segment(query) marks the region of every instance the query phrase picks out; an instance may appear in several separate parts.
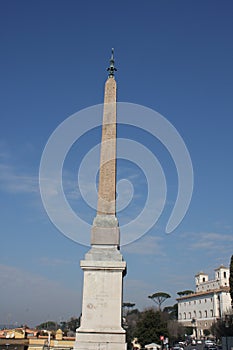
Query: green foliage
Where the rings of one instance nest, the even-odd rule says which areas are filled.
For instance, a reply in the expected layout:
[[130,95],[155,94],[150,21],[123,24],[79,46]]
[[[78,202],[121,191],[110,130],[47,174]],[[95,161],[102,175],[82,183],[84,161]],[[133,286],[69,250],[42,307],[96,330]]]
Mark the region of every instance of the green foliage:
[[39,330],[51,330],[49,331],[56,330],[57,328],[57,323],[53,321],[49,321],[42,323],[39,325],[35,327]]
[[164,307],[163,312],[166,312],[171,320],[177,320],[178,318],[178,303],[177,303],[172,306],[170,306]]
[[177,292],[178,295],[181,296],[192,294],[195,292],[191,290],[185,290],[183,291]]
[[146,344],[152,342],[160,342],[160,335],[168,336],[169,340],[173,342],[183,339],[185,334],[192,334],[193,328],[191,327],[186,328],[181,325],[175,318],[174,314],[177,314],[178,309],[178,305],[176,303],[175,305],[166,307],[163,311],[156,311],[154,308],[141,312],[137,309],[134,309],[128,312],[125,319],[124,327],[126,330],[128,349],[131,349],[131,342],[135,337],[140,339],[141,345]]
[[60,322],[60,324],[57,324],[57,323],[53,321],[49,321],[42,323],[36,327],[39,330],[47,330],[54,331],[58,329],[60,327],[65,334],[70,331],[75,332],[78,327],[79,327],[80,323],[80,316],[79,318],[73,317],[72,316],[69,320]]
[[231,256],[230,267],[230,276],[229,278],[230,292],[232,304],[232,308],[233,306],[233,255]]
[[135,329],[137,323],[140,317],[141,313],[138,309],[133,309],[127,313],[126,319],[126,323],[124,328],[126,329],[126,337],[129,350],[130,348],[131,350],[131,341],[132,341],[134,337]]
[[229,316],[229,320],[226,324],[226,320],[224,319],[220,319],[213,323],[210,329],[211,333],[219,339],[224,336],[233,336],[233,315],[231,315]]
[[169,314],[170,315],[171,314],[173,310],[173,306],[166,306],[168,307],[164,307],[163,312],[165,312]]
[[185,327],[184,328],[184,334],[189,335],[187,336],[191,336],[193,333],[193,327],[191,326],[187,326]]
[[76,329],[79,327],[80,323],[80,316],[79,318],[75,317],[71,317],[70,319],[66,321],[62,321],[59,325],[59,329],[60,327],[64,333],[67,334],[67,332],[76,332]]
[[206,335],[206,337],[209,336],[211,334],[209,330],[208,329],[204,329],[203,332],[205,337]]
[[135,303],[126,302],[125,301],[122,305],[123,310],[127,310],[124,312],[124,316],[126,316],[129,312],[129,310],[133,308],[135,305]]
[[172,321],[171,318],[168,322],[168,327],[169,339],[170,343],[174,343],[180,341],[178,340],[184,339],[186,333],[185,331],[185,327],[180,323],[176,320],[173,319]]
[[136,325],[134,333],[134,336],[138,338],[139,343],[143,346],[147,344],[152,342],[156,342],[156,343],[160,342],[160,336],[163,335],[166,337],[168,336],[167,323],[168,322],[163,321],[162,317],[162,313],[160,311],[156,311],[153,309],[148,309],[140,314],[140,317]]
[[160,312],[161,310],[161,306],[163,302],[167,299],[171,297],[168,293],[162,292],[157,292],[153,294],[147,297],[151,299],[158,305]]
[[76,329],[79,327],[80,323],[80,316],[79,318],[73,317],[71,317],[67,322],[67,327],[69,331],[77,332],[76,331]]
[[135,306],[135,303],[124,302],[122,306],[123,306],[123,308],[127,307],[125,308],[131,308]]

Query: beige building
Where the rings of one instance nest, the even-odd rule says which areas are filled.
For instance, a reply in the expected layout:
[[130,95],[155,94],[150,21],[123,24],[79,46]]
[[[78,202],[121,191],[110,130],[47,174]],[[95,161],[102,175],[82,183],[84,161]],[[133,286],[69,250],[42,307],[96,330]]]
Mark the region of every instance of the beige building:
[[69,350],[73,349],[75,337],[64,337],[61,329],[57,330],[55,334],[52,335],[52,332],[48,331],[44,331],[44,333],[48,333],[45,336],[39,335],[39,331],[35,329],[21,328],[16,329],[8,329],[0,330],[0,348],[4,347],[5,349],[12,350],[12,349],[23,350]]
[[[49,337],[44,337],[34,338],[36,337],[29,338],[29,342],[28,349],[26,350],[69,350],[73,349],[75,338],[63,337],[62,335],[62,331],[58,330],[54,339]],[[58,333],[61,332],[60,334]]]
[[222,318],[231,310],[231,299],[229,291],[229,268],[221,265],[219,268],[215,269],[215,277],[213,280],[209,280],[209,276],[202,272],[198,273],[195,277],[196,290],[195,293],[185,295],[177,299],[178,303],[178,321],[185,326],[190,326],[194,327],[194,334],[198,339],[204,335],[203,331],[210,328],[211,326],[217,319]]
[[37,335],[38,331],[38,330],[27,328],[29,327],[18,327],[20,328],[8,329],[1,329],[0,332],[0,338],[4,339],[24,339],[28,337],[28,335],[35,336]]

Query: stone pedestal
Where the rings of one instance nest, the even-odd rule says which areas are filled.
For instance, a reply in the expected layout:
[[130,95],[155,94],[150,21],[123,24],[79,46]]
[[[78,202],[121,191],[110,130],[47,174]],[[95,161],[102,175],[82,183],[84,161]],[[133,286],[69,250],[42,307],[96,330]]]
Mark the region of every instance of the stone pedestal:
[[93,245],[90,251],[86,254],[85,259],[81,261],[80,265],[84,272],[82,311],[81,324],[76,333],[76,340],[74,350],[126,350],[126,338],[125,331],[122,327],[122,286],[123,274],[126,268],[126,263],[123,261],[122,256],[116,246],[97,245]]

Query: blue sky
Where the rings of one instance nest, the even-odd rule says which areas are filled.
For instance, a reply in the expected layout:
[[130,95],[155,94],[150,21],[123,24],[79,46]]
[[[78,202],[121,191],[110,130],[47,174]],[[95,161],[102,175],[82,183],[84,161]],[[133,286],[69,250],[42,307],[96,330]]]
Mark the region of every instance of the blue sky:
[[[49,319],[60,321],[81,313],[82,272],[78,265],[88,248],[72,241],[59,232],[50,221],[43,207],[39,191],[38,178],[40,159],[47,140],[58,125],[71,115],[87,107],[103,102],[103,90],[111,47],[115,48],[118,90],[118,101],[136,103],[156,110],[170,121],[183,138],[191,156],[194,172],[194,192],[188,212],[179,227],[170,235],[165,234],[165,227],[177,195],[177,177],[174,165],[168,153],[160,143],[145,132],[119,126],[118,135],[138,141],[154,152],[161,165],[166,176],[168,192],[165,208],[156,225],[139,240],[121,249],[128,266],[128,272],[124,282],[124,300],[132,302],[140,309],[152,305],[147,295],[160,290],[170,293],[173,298],[167,304],[174,304],[177,291],[194,288],[194,274],[201,270],[208,272],[213,278],[213,269],[222,263],[228,265],[233,251],[232,219],[233,199],[232,176],[232,157],[233,141],[232,136],[233,40],[233,3],[229,0],[191,0],[121,1],[111,3],[104,1],[15,1],[0,2],[1,77],[0,194],[1,211],[0,304],[0,323],[7,323],[35,325]],[[118,178],[134,179],[135,197],[130,205],[118,215],[120,223],[139,211],[145,201],[145,179],[137,167],[123,160],[118,162]],[[65,163],[67,193],[76,191],[75,184],[76,174],[81,155],[100,141],[100,128],[82,138],[80,145],[74,145]],[[70,196],[70,202],[90,223],[94,217],[95,212]]]

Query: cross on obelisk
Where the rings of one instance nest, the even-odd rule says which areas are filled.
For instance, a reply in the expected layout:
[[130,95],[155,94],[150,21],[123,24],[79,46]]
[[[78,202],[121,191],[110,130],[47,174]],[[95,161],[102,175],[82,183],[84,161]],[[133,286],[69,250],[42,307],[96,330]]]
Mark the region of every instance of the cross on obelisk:
[[125,331],[122,327],[122,288],[123,276],[126,269],[126,265],[119,250],[119,232],[118,221],[116,217],[116,83],[114,75],[116,69],[114,65],[114,55],[112,49],[112,54],[108,71],[109,72],[105,87],[103,118],[100,163],[97,214],[93,222],[91,237],[91,249],[85,256],[85,260],[80,261],[80,265],[84,272],[82,311],[81,323],[76,333],[75,350],[126,350],[126,342]]

